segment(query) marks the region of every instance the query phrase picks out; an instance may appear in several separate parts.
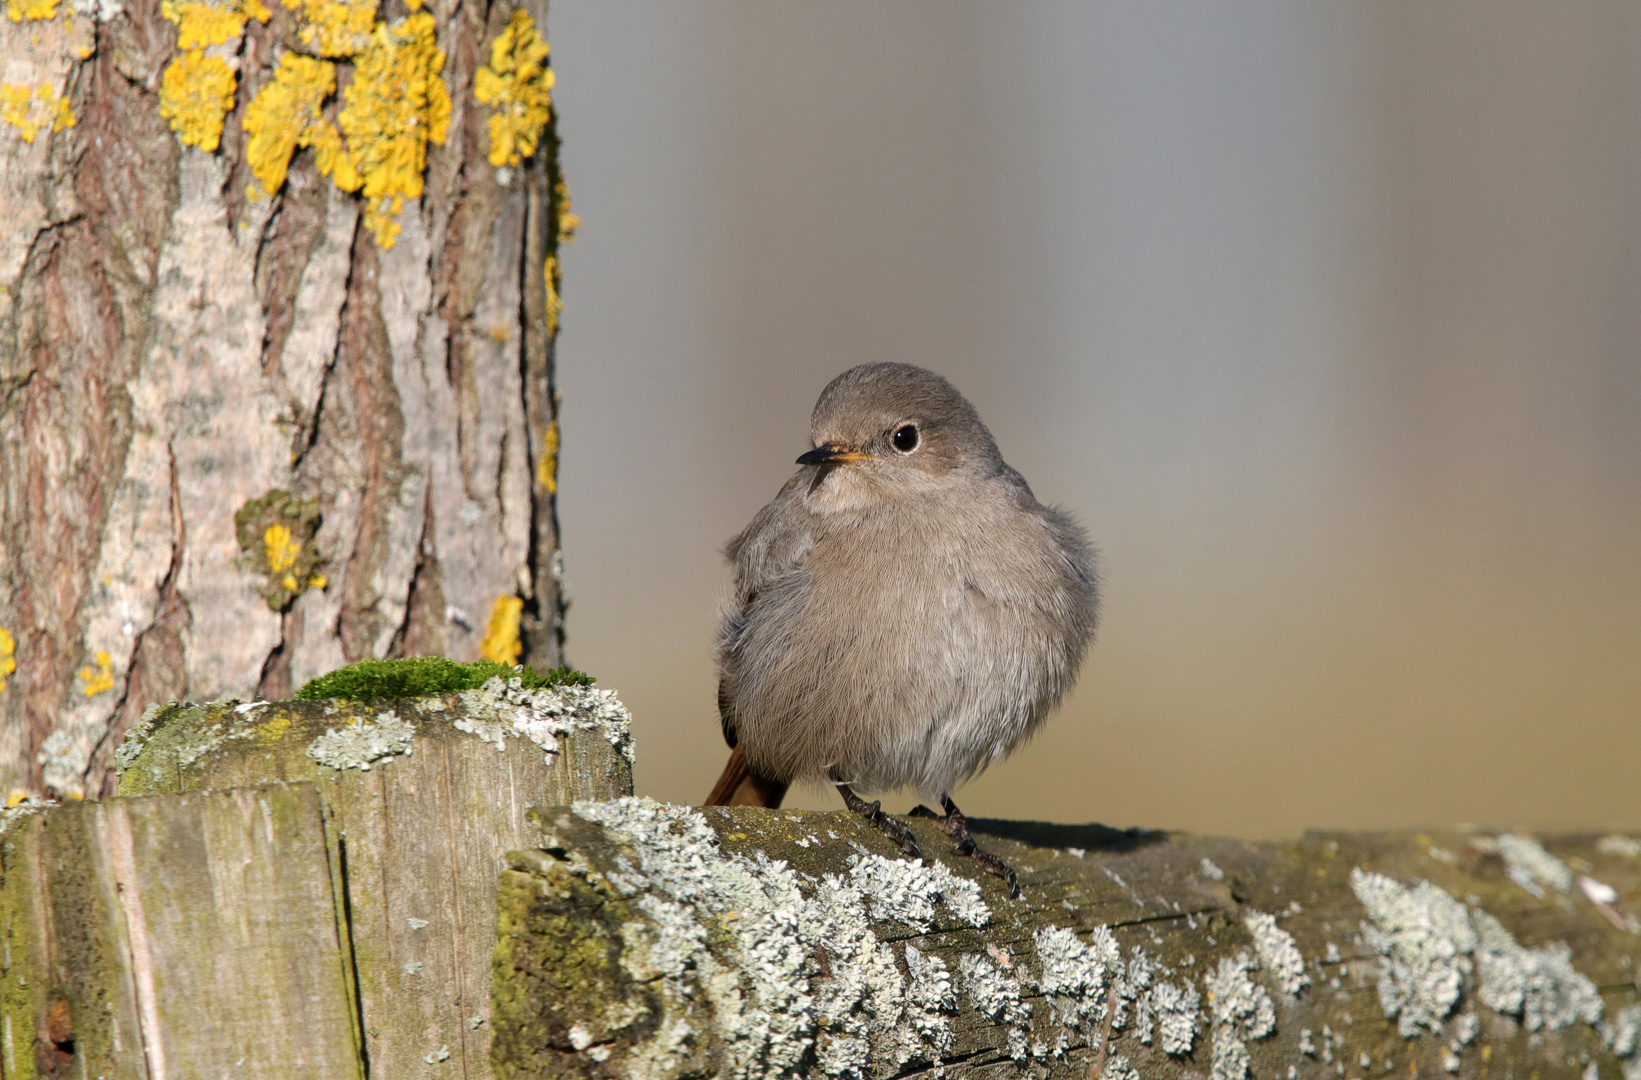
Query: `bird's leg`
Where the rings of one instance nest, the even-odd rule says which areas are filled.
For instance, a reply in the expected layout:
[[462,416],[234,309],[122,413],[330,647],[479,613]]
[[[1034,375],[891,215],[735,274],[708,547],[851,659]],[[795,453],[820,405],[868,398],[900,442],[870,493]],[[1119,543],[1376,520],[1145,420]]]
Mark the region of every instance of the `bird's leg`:
[[911,811],[912,816],[926,817],[932,819],[938,827],[952,839],[957,853],[972,858],[989,872],[1003,879],[1008,886],[1011,899],[1018,899],[1021,895],[1015,871],[1001,859],[978,846],[969,831],[965,817],[948,795],[942,795],[942,804],[946,814],[940,815],[920,804]]
[[848,783],[834,780],[834,784],[850,811],[863,817],[896,843],[905,853],[915,858],[922,859],[923,855],[910,828],[882,811],[880,801],[866,802],[853,792]]

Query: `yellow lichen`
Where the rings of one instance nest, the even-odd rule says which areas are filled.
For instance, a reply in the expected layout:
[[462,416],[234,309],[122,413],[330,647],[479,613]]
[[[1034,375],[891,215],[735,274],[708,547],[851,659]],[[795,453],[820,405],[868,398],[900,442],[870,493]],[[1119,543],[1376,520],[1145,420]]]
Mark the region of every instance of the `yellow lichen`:
[[31,793],[25,789],[17,788],[13,788],[8,794],[5,805],[7,809],[13,809],[25,802],[31,797]]
[[273,79],[262,88],[246,109],[243,126],[247,136],[247,160],[264,193],[270,195],[278,191],[285,182],[291,157],[298,146],[310,146],[327,131],[334,133],[321,114],[323,101],[336,89],[334,64],[293,53],[285,53]]
[[263,539],[270,568],[273,573],[283,573],[293,566],[301,552],[301,546],[293,537],[291,529],[282,524],[274,524],[267,527]]
[[301,10],[299,37],[303,43],[326,57],[350,57],[366,49],[375,24],[377,0],[357,0],[353,4],[333,0],[281,0],[284,6],[293,10]]
[[191,0],[162,0],[161,14],[177,25],[180,54],[167,67],[161,80],[160,111],[184,145],[193,145],[208,153],[219,147],[224,119],[233,106],[237,75],[224,58],[204,53],[205,48],[223,45],[240,37],[248,20],[269,21],[272,12],[258,0],[235,0],[221,5]]
[[49,20],[55,17],[58,0],[7,0],[7,17],[14,22],[20,22],[26,20]]
[[177,57],[166,69],[162,78],[160,111],[184,145],[195,145],[207,153],[218,149],[225,116],[233,105],[236,76],[225,60],[193,49]]
[[555,418],[550,424],[543,436],[543,451],[537,465],[536,478],[549,495],[556,494],[556,481],[557,461],[560,442],[560,431],[558,422]]
[[48,127],[55,133],[76,125],[77,121],[67,98],[57,96],[53,87],[47,82],[32,90],[27,86],[16,84],[0,84],[0,121],[18,130],[22,139],[31,144],[41,130]]
[[496,599],[489,621],[486,636],[480,646],[480,655],[484,659],[503,664],[516,665],[522,652],[520,630],[523,600],[515,596],[503,595]]
[[83,683],[84,696],[90,697],[113,689],[115,684],[113,668],[110,654],[106,651],[97,651],[96,656],[96,667],[83,667],[78,675]]
[[293,724],[290,715],[276,714],[255,726],[254,737],[257,744],[265,748],[277,745]]
[[559,290],[561,283],[561,270],[556,253],[547,257],[544,268],[544,275],[546,294],[546,319],[550,336],[556,337],[564,305]]
[[65,96],[56,98],[52,114],[52,129],[54,133],[76,126],[77,121],[68,98]]
[[528,11],[516,8],[504,29],[492,43],[490,64],[478,69],[475,80],[475,98],[493,109],[489,122],[490,147],[489,162],[496,166],[516,166],[536,152],[542,132],[551,118],[551,91],[555,75],[547,63],[550,47],[540,36]]
[[258,0],[245,0],[221,5],[193,0],[162,0],[161,14],[179,27],[177,48],[183,51],[196,50],[225,43],[242,35],[246,22],[253,18],[266,24],[272,13]]
[[442,146],[448,130],[452,104],[441,75],[446,56],[436,45],[436,24],[431,14],[413,14],[393,24],[374,22],[375,2],[343,3],[332,0],[281,0],[286,7],[302,11],[300,37],[324,55],[355,58],[355,67],[334,125],[323,116],[323,105],[338,85],[334,64],[286,53],[273,77],[246,110],[247,160],[263,194],[276,193],[286,180],[290,159],[298,148],[312,148],[317,168],[343,191],[361,193],[366,202],[364,223],[383,248],[392,248],[401,228],[397,219],[406,200],[421,197],[429,143]]
[[418,198],[422,193],[428,143],[443,145],[448,128],[452,104],[440,75],[446,58],[435,42],[435,21],[429,13],[411,15],[392,26],[378,22],[365,52],[359,58],[338,119],[347,143],[317,132],[313,142],[320,168],[344,190],[360,190],[367,201],[364,223],[383,248],[391,248],[400,229],[397,219],[406,198]]
[[323,589],[327,586],[328,582],[326,575],[320,574],[314,574],[309,577],[307,584],[307,589]]
[[304,134],[304,144],[314,148],[317,167],[322,175],[330,176],[335,184],[343,191],[356,192],[363,182],[336,128],[328,123],[320,123]]
[[574,244],[577,231],[582,223],[582,219],[571,211],[572,203],[566,180],[561,176],[555,181],[554,194],[558,217],[558,233],[557,240],[560,245]]
[[12,635],[5,628],[0,628],[0,692],[5,689],[8,677],[16,670],[15,649],[15,641]]
[[26,86],[15,84],[0,84],[0,118],[8,125],[20,130],[25,141],[31,143],[41,125],[29,120],[29,105],[32,99],[32,91]]

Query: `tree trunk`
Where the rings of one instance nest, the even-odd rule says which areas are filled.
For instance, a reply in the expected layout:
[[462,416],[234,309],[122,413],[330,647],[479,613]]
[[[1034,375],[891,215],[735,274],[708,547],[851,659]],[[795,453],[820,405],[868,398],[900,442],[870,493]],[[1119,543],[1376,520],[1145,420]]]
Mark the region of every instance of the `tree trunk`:
[[1568,837],[1539,842],[1511,835],[1312,834],[1300,842],[1275,844],[1024,822],[970,822],[982,844],[1018,870],[1024,895],[1015,901],[927,821],[910,819],[929,862],[916,864],[854,815],[718,807],[700,811],[626,799],[531,813],[543,836],[537,848],[512,853],[501,882],[493,991],[494,1061],[498,1078],[586,1077],[985,1076],[1335,1080],[1346,1077],[1641,1077],[1640,924],[1622,905],[1641,899],[1641,844],[1625,838]]
[[562,660],[562,602],[555,506],[558,402],[552,385],[558,243],[574,228],[557,163],[542,41],[545,0],[506,4],[408,0],[231,0],[163,5],[156,0],[9,0],[0,47],[0,567],[0,785],[78,796],[110,791],[112,747],[149,701],[284,697],[312,676],[360,658],[431,654],[556,665]]

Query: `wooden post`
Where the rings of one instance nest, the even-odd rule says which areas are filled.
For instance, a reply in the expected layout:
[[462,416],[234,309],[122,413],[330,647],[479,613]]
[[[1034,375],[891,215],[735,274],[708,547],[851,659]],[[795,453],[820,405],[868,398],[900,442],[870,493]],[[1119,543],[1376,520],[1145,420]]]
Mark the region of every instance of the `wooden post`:
[[34,816],[6,832],[8,911],[27,917],[7,922],[14,949],[6,981],[36,992],[6,1000],[4,1075],[67,1074],[136,1078],[206,1076],[360,1077],[359,1041],[318,791],[310,784],[275,784],[231,791],[77,804]]
[[0,1002],[2,1075],[162,1076],[490,1076],[490,973],[495,942],[496,884],[507,850],[533,842],[525,807],[580,798],[606,799],[631,792],[627,713],[609,693],[579,686],[530,691],[494,682],[477,691],[367,706],[343,702],[217,703],[151,709],[122,752],[121,798],[44,810],[11,821],[0,836],[5,962]]
[[533,812],[542,837],[513,855],[502,879],[495,979],[496,1075],[509,1078],[584,1077],[964,1076],[1103,1077],[1321,1078],[1641,1076],[1637,959],[1641,957],[1641,845],[1587,836],[1547,840],[1456,834],[1311,834],[1300,842],[1272,844],[1030,823],[971,822],[982,843],[1018,868],[1025,895],[1015,902],[926,821],[911,820],[931,863],[916,864],[853,816],[721,807],[698,811],[632,799]]

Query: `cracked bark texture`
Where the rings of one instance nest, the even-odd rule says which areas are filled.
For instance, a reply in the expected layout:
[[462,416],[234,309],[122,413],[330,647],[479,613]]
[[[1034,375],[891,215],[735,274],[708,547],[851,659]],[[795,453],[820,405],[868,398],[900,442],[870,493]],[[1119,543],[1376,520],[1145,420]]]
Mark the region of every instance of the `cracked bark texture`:
[[[556,138],[550,125],[541,152],[516,170],[488,164],[487,109],[474,100],[472,81],[511,5],[432,3],[454,111],[445,145],[430,147],[423,198],[405,203],[398,242],[384,251],[361,225],[361,202],[319,175],[308,152],[295,155],[287,184],[272,198],[249,198],[241,117],[294,30],[282,8],[268,25],[250,22],[238,58],[239,89],[217,153],[181,146],[159,113],[160,74],[176,53],[177,32],[154,0],[130,0],[111,18],[76,16],[64,2],[53,20],[0,21],[0,80],[52,87],[71,102],[77,125],[24,142],[17,127],[0,127],[0,626],[13,638],[16,668],[0,691],[0,787],[81,796],[107,793],[116,737],[154,700],[285,697],[309,678],[356,659],[419,654],[475,659],[499,597],[523,599],[522,660],[546,667],[563,661],[555,487],[556,399],[545,265],[559,238]],[[273,490],[319,504],[317,584],[276,611],[262,595],[268,583],[236,538],[235,512]],[[401,0],[383,0],[378,17],[404,15]],[[523,5],[545,26],[545,0]]]

